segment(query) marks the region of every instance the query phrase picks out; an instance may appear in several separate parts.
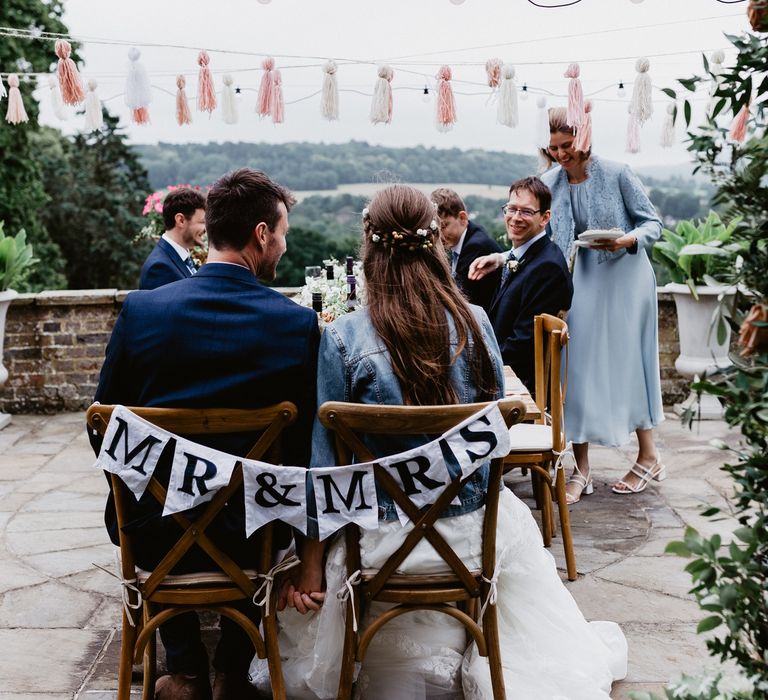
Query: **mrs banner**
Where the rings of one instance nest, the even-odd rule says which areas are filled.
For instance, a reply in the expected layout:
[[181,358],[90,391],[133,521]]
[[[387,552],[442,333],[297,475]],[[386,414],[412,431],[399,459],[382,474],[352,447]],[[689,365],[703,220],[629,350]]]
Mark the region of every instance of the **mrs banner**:
[[[271,521],[280,520],[307,534],[307,480],[312,481],[320,538],[324,539],[351,522],[365,529],[377,529],[378,509],[373,463],[312,468],[274,465],[217,451],[166,431],[141,418],[122,406],[115,406],[95,466],[119,476],[138,499],[142,496],[162,454],[173,449],[171,472],[163,515],[184,511],[210,500],[219,489],[228,484],[237,463],[242,462],[247,536]],[[433,504],[453,478],[446,465],[447,460],[458,464],[464,479],[485,463],[509,452],[509,434],[497,404],[491,404],[439,438],[414,449],[379,459],[377,463],[389,472],[418,508]],[[407,522],[407,516],[398,509],[401,522]]]

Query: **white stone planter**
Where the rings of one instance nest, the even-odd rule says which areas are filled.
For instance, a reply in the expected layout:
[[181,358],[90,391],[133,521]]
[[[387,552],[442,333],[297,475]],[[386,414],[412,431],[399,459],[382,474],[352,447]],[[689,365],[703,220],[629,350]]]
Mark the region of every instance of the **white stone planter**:
[[[19,294],[14,290],[8,290],[0,292],[0,390],[4,386],[8,378],[8,372],[3,363],[3,355],[5,327],[7,312],[11,302]],[[6,427],[11,421],[11,415],[0,412],[0,429]]]
[[[696,376],[702,377],[732,364],[728,356],[731,332],[730,327],[726,325],[726,336],[722,344],[717,341],[717,316],[721,295],[729,296],[735,295],[735,288],[702,286],[696,288],[698,299],[693,296],[686,284],[669,283],[663,291],[671,293],[674,299],[677,312],[680,348],[680,354],[675,361],[675,368],[682,375],[692,379]],[[700,411],[702,418],[719,418],[722,414],[721,406],[715,397],[702,393]],[[683,405],[696,400],[693,393]]]

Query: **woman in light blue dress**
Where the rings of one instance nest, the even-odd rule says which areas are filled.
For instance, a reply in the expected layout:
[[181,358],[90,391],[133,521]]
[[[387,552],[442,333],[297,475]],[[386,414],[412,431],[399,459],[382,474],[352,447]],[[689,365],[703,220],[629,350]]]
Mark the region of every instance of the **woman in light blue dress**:
[[[570,342],[565,418],[566,438],[573,442],[576,466],[567,486],[568,500],[572,503],[593,492],[588,453],[589,442],[615,447],[628,443],[632,431],[636,432],[639,446],[636,462],[612,490],[620,495],[642,492],[651,479],[661,480],[667,475],[655,447],[652,428],[664,420],[659,373],[656,282],[648,252],[661,234],[662,224],[640,182],[627,165],[599,159],[591,153],[575,150],[573,129],[567,125],[565,108],[549,109],[550,143],[542,152],[554,167],[540,177],[552,190],[552,216],[548,226],[553,239],[573,266],[574,297],[568,319]],[[625,233],[615,240],[600,239],[589,248],[576,246],[577,236],[587,230],[619,229]]]

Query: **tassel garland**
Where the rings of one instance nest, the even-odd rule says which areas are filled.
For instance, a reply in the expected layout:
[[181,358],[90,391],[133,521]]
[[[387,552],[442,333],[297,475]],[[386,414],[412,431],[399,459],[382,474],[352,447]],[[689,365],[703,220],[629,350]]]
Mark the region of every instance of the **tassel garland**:
[[5,117],[6,121],[12,124],[17,124],[28,121],[28,117],[25,110],[21,94],[19,88],[19,79],[17,74],[10,74],[8,77],[8,83],[9,87],[7,112]]
[[324,77],[323,81],[321,97],[321,115],[329,121],[338,120],[339,116],[339,95],[336,75],[337,71],[337,66],[336,62],[332,60],[328,60],[323,66]]
[[210,61],[208,53],[203,49],[198,56],[198,64],[200,67],[198,83],[197,105],[198,111],[206,111],[210,113],[216,108],[217,104],[216,95],[212,76],[208,65]]
[[436,76],[438,80],[437,109],[437,127],[439,131],[447,131],[451,129],[456,120],[456,108],[454,96],[450,81],[452,77],[452,73],[450,68],[444,65],[439,70]]
[[266,57],[261,64],[264,71],[261,81],[258,94],[256,112],[262,116],[266,116],[270,114],[272,99],[272,92],[274,84],[274,78],[272,74],[275,64],[273,57]]
[[7,93],[5,87],[3,83],[2,76],[0,76],[0,100],[6,97],[7,97]]
[[485,65],[487,75],[488,85],[489,87],[494,88],[498,87],[500,83],[502,65],[502,61],[498,58],[490,58]]
[[152,100],[151,87],[148,75],[143,65],[139,60],[141,51],[133,47],[128,52],[129,64],[125,90],[125,103],[131,111],[133,121],[137,124],[149,124],[149,114],[148,107]]
[[578,151],[585,153],[589,152],[592,146],[592,116],[591,118],[592,105],[591,101],[585,101],[584,106],[584,111],[582,123],[577,132],[574,142],[574,148]]
[[229,124],[234,124],[238,122],[238,111],[235,93],[233,87],[233,78],[229,75],[224,75],[222,79],[224,86],[222,92],[221,102],[222,116],[224,123]]
[[583,119],[584,107],[583,90],[579,79],[580,69],[578,63],[571,63],[565,73],[564,77],[570,78],[568,90],[568,100],[566,116],[566,122],[568,126],[578,129],[581,125]]
[[57,119],[64,121],[68,118],[65,109],[58,81],[54,76],[49,76],[48,80],[53,111]]
[[96,92],[97,84],[96,80],[90,79],[88,82],[88,90],[85,100],[85,130],[89,132],[101,129],[103,125],[103,115],[101,102]]
[[634,111],[630,103],[628,110],[629,115],[628,120],[625,151],[632,154],[640,152],[640,124]]
[[749,100],[741,109],[734,120],[731,127],[729,135],[729,139],[735,142],[742,142],[746,139],[748,122],[750,114],[749,108],[750,104]]
[[547,98],[544,96],[537,97],[536,136],[536,145],[540,147],[547,148],[549,144],[550,138],[549,119],[547,107]]
[[660,142],[661,147],[666,148],[670,148],[674,144],[675,128],[673,117],[675,110],[675,103],[667,104],[665,120],[661,135]]
[[370,113],[370,120],[373,124],[380,123],[391,123],[392,118],[393,106],[391,82],[393,78],[393,69],[387,65],[383,65],[378,68],[378,80],[376,81]]
[[497,122],[501,124],[512,128],[518,126],[518,98],[516,85],[514,80],[515,72],[515,67],[509,64],[504,64],[501,70],[502,76],[501,84],[497,106]]
[[270,112],[273,123],[283,123],[284,119],[284,102],[283,95],[281,74],[279,70],[273,70],[273,84],[271,93],[270,108]]
[[651,98],[652,96],[652,84],[650,76],[648,72],[650,64],[648,58],[638,58],[635,65],[637,73],[634,83],[632,95],[630,103],[630,107],[639,125],[643,124],[650,119],[653,109]]
[[176,79],[177,88],[176,99],[176,120],[179,126],[187,125],[192,123],[191,111],[185,89],[186,83],[186,78],[182,75],[178,75]]
[[59,59],[57,69],[58,80],[61,92],[61,96],[65,104],[74,106],[83,102],[85,98],[85,94],[82,83],[81,77],[74,62],[70,57],[71,51],[71,45],[65,40],[60,39],[55,42],[55,52]]

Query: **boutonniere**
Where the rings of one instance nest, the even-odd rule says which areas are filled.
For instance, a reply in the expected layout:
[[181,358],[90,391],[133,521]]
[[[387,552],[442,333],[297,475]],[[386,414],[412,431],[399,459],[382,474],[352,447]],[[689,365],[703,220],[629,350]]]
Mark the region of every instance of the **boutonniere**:
[[505,263],[507,269],[510,273],[514,273],[519,270],[523,262],[515,258],[509,260]]

